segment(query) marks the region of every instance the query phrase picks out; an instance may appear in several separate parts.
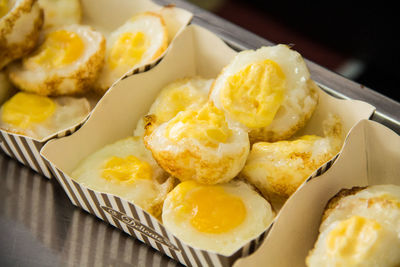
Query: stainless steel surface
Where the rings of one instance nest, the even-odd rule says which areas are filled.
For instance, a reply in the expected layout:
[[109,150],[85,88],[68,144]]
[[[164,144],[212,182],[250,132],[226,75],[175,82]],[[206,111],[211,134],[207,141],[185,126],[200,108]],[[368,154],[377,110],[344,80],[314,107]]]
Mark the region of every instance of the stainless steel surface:
[[165,266],[176,267],[181,265],[175,261],[110,225],[72,205],[64,192],[55,179],[49,180],[29,169],[0,152],[0,266],[115,266]]
[[[0,266],[177,266],[181,266],[176,262],[172,260],[93,216],[73,206],[55,180],[48,180],[4,155],[0,152]],[[400,133],[400,104],[368,88],[347,79],[307,60],[313,78],[324,90],[337,97],[342,98],[363,100],[375,106],[377,110],[372,119],[379,122]],[[197,24],[209,29],[221,37],[232,47],[237,50],[252,49],[272,43],[210,13],[182,0],[155,0],[161,4],[174,4],[195,13],[193,24]]]

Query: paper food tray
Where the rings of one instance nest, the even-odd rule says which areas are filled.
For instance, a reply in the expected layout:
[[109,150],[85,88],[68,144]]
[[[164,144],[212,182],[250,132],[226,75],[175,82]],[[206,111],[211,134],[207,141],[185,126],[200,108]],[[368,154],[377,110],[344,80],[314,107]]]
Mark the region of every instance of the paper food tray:
[[[81,0],[82,12],[82,24],[91,26],[106,36],[121,25],[135,14],[146,11],[161,12],[169,34],[169,44],[173,43],[174,40],[190,22],[192,18],[192,14],[185,10],[171,6],[162,7],[148,0],[137,0],[133,1],[127,0],[110,1],[106,0]],[[40,140],[22,135],[9,132],[4,130],[0,130],[0,146],[6,154],[48,178],[52,177],[50,172],[40,155],[39,151],[48,140],[69,135],[81,127],[85,122],[89,115],[81,121],[81,122],[66,129],[61,130]],[[159,62],[169,50],[170,45],[165,52],[157,58],[146,64],[133,68],[114,82],[114,84],[124,77],[149,70]],[[94,102],[91,107],[95,106]]]
[[[131,76],[118,82],[98,104],[85,125],[73,135],[48,142],[42,149],[41,154],[48,162],[52,171],[74,205],[79,207],[122,230],[145,243],[187,266],[231,266],[236,259],[251,254],[256,249],[267,234],[269,229],[231,255],[225,256],[192,247],[184,243],[167,231],[159,221],[135,205],[117,196],[92,190],[74,181],[69,175],[79,162],[93,152],[108,144],[132,135],[139,118],[147,113],[160,89],[167,84],[179,78],[198,75],[207,78],[215,78],[221,70],[237,54],[214,34],[200,27],[191,25],[177,38],[163,60],[158,65],[146,72]],[[320,100],[317,109],[301,133],[309,133],[318,134],[322,133],[321,120],[332,112],[343,118],[343,127],[346,134],[359,121],[370,117],[374,109],[371,105],[359,101],[335,99],[319,89]],[[332,162],[328,162],[317,171],[313,176],[319,175],[330,166]],[[280,224],[278,216],[274,224]]]

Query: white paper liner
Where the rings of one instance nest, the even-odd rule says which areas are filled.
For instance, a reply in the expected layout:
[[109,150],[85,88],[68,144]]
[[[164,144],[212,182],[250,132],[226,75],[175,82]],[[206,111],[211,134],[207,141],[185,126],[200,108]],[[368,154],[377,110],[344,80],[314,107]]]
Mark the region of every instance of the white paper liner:
[[263,244],[254,254],[246,258],[241,259],[236,262],[235,267],[246,266],[257,266],[262,262],[264,266],[305,266],[305,259],[317,239],[321,219],[326,205],[331,198],[343,188],[349,189],[355,186],[362,186],[382,184],[391,184],[400,185],[399,175],[400,171],[400,136],[385,126],[373,121],[361,120],[349,134],[343,149],[338,158],[330,169],[319,177],[308,182],[288,201],[281,211],[280,217],[272,229]]
[[[163,8],[149,0],[120,0],[116,1],[102,0],[81,0],[82,10],[82,24],[89,25],[107,35],[112,31],[121,25],[135,14],[146,11],[161,12],[165,20],[169,35],[170,44],[179,35],[191,20],[193,15],[189,11],[174,7]],[[15,159],[39,173],[47,178],[52,178],[51,173],[40,155],[40,150],[47,141],[56,138],[67,136],[79,129],[85,122],[89,116],[89,113],[82,121],[66,129],[61,130],[40,140],[22,135],[13,133],[0,129],[0,147],[7,155]],[[124,77],[149,70],[160,62],[165,54],[169,50],[169,46],[166,51],[157,58],[146,64],[144,64],[130,70],[114,82],[114,84]]]
[[[135,205],[114,195],[93,191],[72,180],[68,175],[82,159],[102,147],[132,134],[140,117],[146,114],[161,88],[170,82],[182,77],[199,75],[205,78],[215,78],[223,67],[233,58],[236,53],[214,34],[200,27],[191,25],[176,39],[167,55],[156,67],[146,72],[126,78],[115,85],[98,104],[86,124],[78,131],[71,136],[51,141],[44,146],[41,153],[48,161],[51,169],[73,203],[92,214],[150,245],[154,248],[188,266],[230,266],[236,259],[252,253],[268,233],[269,228],[262,234],[231,255],[225,256],[191,247],[172,235],[154,218]],[[331,112],[337,113],[344,121],[344,129],[347,133],[353,124],[364,118],[369,118],[374,109],[371,105],[359,101],[339,100],[328,95],[320,90],[320,105],[317,109],[317,114],[311,118],[310,123],[303,131],[308,132],[321,132],[321,119]],[[329,167],[332,162],[328,162],[312,175],[319,175]]]

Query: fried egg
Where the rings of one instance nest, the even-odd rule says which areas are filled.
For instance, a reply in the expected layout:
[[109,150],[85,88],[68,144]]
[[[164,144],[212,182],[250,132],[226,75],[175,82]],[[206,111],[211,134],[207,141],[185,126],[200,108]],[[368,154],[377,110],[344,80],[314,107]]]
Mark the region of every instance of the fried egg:
[[144,139],[147,148],[151,150],[154,157],[160,165],[163,168],[173,176],[183,181],[192,179],[198,182],[206,184],[213,184],[226,182],[234,178],[244,166],[249,150],[249,141],[247,132],[226,120],[223,112],[219,110],[209,101],[202,108],[195,110],[188,110],[180,112],[172,119],[155,128],[150,135],[145,135]]
[[314,248],[310,252],[306,260],[307,266],[400,266],[400,186],[392,185],[374,185],[363,189],[359,188],[355,188],[348,190],[343,190],[330,201],[324,214],[322,222],[320,226],[319,235]]
[[0,111],[1,115],[0,128],[6,131],[19,134],[33,138],[37,140],[42,140],[58,132],[69,128],[83,121],[90,112],[90,106],[87,98],[61,97],[54,97],[52,98],[23,92],[19,92],[3,104]]
[[161,15],[151,12],[144,12],[134,16],[117,29],[111,33],[107,40],[106,57],[104,66],[95,87],[99,93],[104,93],[114,82],[120,78],[130,70],[148,63],[156,59],[162,55],[168,46],[168,32],[164,21]]
[[116,195],[139,206],[156,217],[160,216],[163,202],[167,193],[174,187],[174,178],[167,178],[166,174],[157,164],[152,157],[150,152],[144,146],[141,137],[129,137],[117,141],[102,148],[93,153],[86,158],[72,171],[71,176],[74,180],[87,187],[97,191]]
[[10,80],[19,88],[24,91],[49,96],[72,95],[83,94],[88,91],[95,81],[103,64],[105,53],[105,40],[102,34],[93,30],[90,26],[76,25],[70,25],[51,32],[47,34],[43,43],[30,55],[21,61],[11,65],[9,69]]
[[34,48],[38,40],[43,23],[43,13],[37,1],[35,0],[0,0],[0,70],[9,63],[14,60],[22,57],[30,53]]
[[274,202],[278,202],[286,199],[315,171],[322,165],[335,156],[341,148],[343,141],[341,120],[336,116],[330,115],[324,122],[324,131],[325,137],[313,135],[307,135],[291,140],[272,142],[258,142],[253,145],[245,166],[239,175],[253,184],[262,192],[264,196]]
[[43,27],[46,31],[52,28],[56,28],[61,27],[66,25],[77,24],[81,24],[82,14],[82,10],[80,0],[38,0],[39,4],[42,8],[44,12],[44,25]]
[[258,141],[276,141],[290,138],[296,131],[302,127],[312,114],[318,102],[317,87],[310,77],[308,69],[300,54],[285,45],[278,45],[269,47],[263,47],[257,50],[249,50],[238,53],[235,57],[221,72],[214,83],[210,97],[218,109],[224,110],[229,118],[239,122],[249,130],[249,136],[252,143]]
[[186,181],[179,184],[168,194],[163,207],[162,216],[162,220],[165,227],[182,241],[195,248],[215,252],[227,256],[232,254],[241,247],[264,232],[271,223],[275,215],[270,204],[249,185],[241,180],[233,180],[228,183],[216,185],[203,185],[193,181]]
[[[151,123],[152,128],[156,127],[161,124],[168,121],[177,115],[181,111],[192,109],[197,109],[203,106],[207,102],[209,90],[214,79],[207,79],[199,77],[188,77],[176,80],[166,85],[160,92],[153,103],[148,113],[145,117],[140,119],[134,133],[135,136],[143,136],[144,134],[146,124]],[[152,133],[150,127],[146,127],[147,134]]]

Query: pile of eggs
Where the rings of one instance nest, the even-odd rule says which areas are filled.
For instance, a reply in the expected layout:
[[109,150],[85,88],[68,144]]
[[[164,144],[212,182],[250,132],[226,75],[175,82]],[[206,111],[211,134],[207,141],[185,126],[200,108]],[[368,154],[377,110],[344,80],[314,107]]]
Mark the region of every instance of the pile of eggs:
[[[216,78],[188,77],[173,81],[162,89],[145,117],[140,119],[133,135],[104,147],[85,158],[70,174],[74,180],[94,190],[114,194],[134,203],[162,221],[165,227],[183,241],[194,247],[229,255],[266,230],[275,217],[278,203],[286,200],[312,172],[335,155],[342,146],[341,120],[335,116],[328,117],[324,123],[324,136],[311,135],[294,137],[295,133],[305,125],[312,115],[318,102],[317,86],[311,79],[306,65],[300,54],[285,45],[277,45],[238,53]],[[52,134],[82,121],[92,109],[88,97],[92,94],[102,96],[111,85],[131,69],[150,62],[164,53],[168,45],[168,33],[162,15],[152,12],[138,13],[107,36],[87,25],[80,24],[82,14],[79,0],[54,1],[44,0],[0,0],[0,96],[4,102],[0,111],[0,129],[42,140]]]
[[132,136],[101,148],[80,162],[70,174],[74,180],[89,188],[119,196],[139,206],[160,220],[167,229],[184,242],[196,248],[229,255],[265,231],[272,222],[281,204],[320,166],[333,157],[340,149],[343,141],[341,119],[334,115],[328,116],[323,123],[324,136],[310,135],[294,137],[295,133],[305,125],[312,115],[318,103],[318,88],[311,79],[306,65],[300,54],[285,45],[277,45],[238,53],[216,78],[186,77],[172,81],[161,88],[148,113],[138,121]]
[[41,0],[0,0],[0,89],[3,105],[0,112],[0,129],[41,140],[50,135],[79,123],[87,116],[91,108],[89,98],[97,98],[105,93],[112,84],[130,70],[150,62],[163,54],[168,45],[168,33],[162,15],[152,12],[145,12],[134,15],[122,25],[107,36],[90,26],[81,24],[82,14],[80,0],[61,0],[57,1]]

